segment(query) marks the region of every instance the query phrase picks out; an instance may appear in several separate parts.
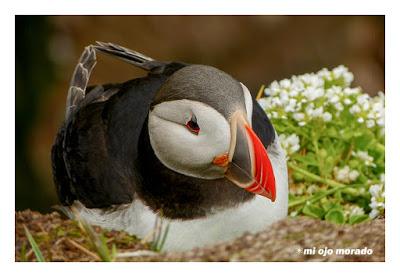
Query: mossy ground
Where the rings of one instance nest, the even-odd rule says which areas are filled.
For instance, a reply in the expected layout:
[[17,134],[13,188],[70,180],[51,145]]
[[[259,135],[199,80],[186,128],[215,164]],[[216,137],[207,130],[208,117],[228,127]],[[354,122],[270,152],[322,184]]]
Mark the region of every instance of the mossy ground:
[[[149,252],[150,244],[124,232],[107,231],[95,226],[94,230],[98,234],[102,233],[106,240],[107,247],[111,249],[114,243],[118,253],[135,253],[128,258],[120,256],[115,261],[385,261],[385,222],[382,218],[354,225],[338,225],[305,217],[297,218],[287,218],[276,223],[266,230],[256,234],[245,234],[241,237],[232,241],[205,248],[197,248],[190,251],[173,253],[161,253]],[[55,212],[43,215],[39,213],[27,210],[16,214],[16,248],[15,257],[16,261],[36,261],[35,256],[27,239],[23,225],[27,227],[37,243],[46,261],[101,261],[89,239],[82,231],[77,222],[67,219]],[[326,256],[318,255],[305,255],[298,250],[312,247],[336,249],[341,248],[369,248],[373,250],[373,255],[330,255]]]
[[[25,225],[36,241],[46,261],[99,261],[100,259],[96,252],[92,247],[90,240],[82,231],[77,222],[62,217],[59,213],[55,212],[43,215],[37,212],[33,212],[29,210],[16,213],[16,248],[15,257],[16,261],[36,261],[35,256],[30,246],[23,227]],[[143,242],[139,239],[124,232],[110,231],[101,230],[99,227],[93,227],[94,231],[98,234],[102,233],[106,240],[108,248],[111,249],[113,244],[120,252],[129,251],[145,250],[149,249],[149,244]]]

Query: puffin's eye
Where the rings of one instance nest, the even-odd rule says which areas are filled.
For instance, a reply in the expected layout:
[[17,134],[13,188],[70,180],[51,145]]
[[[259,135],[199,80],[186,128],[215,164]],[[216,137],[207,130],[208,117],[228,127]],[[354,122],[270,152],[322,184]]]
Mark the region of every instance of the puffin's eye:
[[198,135],[200,130],[200,128],[198,124],[197,125],[197,120],[194,114],[191,118],[186,124],[187,129],[193,133],[193,134]]

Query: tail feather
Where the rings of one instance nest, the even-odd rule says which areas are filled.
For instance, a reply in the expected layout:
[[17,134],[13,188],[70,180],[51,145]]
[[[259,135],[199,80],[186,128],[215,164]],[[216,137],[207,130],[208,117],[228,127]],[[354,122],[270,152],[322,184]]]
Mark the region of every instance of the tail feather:
[[93,46],[95,49],[107,54],[117,57],[129,63],[149,71],[155,67],[160,64],[160,63],[149,57],[143,54],[118,45],[112,43],[96,42],[98,44]]
[[68,93],[66,105],[66,119],[68,119],[71,113],[75,110],[77,105],[85,98],[86,90],[91,73],[96,63],[96,54],[95,49],[91,46],[87,46],[84,50],[76,67],[72,76]]
[[76,109],[86,96],[87,85],[93,69],[96,64],[96,50],[110,55],[119,58],[124,61],[151,72],[156,68],[162,67],[165,63],[157,61],[143,54],[112,43],[96,42],[98,44],[85,47],[85,48],[75,69],[71,80],[66,103],[66,119],[70,118],[70,116]]

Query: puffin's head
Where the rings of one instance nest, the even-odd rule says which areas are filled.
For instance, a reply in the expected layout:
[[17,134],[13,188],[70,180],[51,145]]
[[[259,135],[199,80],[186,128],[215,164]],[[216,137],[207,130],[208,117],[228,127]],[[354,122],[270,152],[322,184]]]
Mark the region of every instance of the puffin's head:
[[251,192],[262,195],[275,202],[275,176],[266,149],[252,128],[252,118],[253,104],[250,92],[243,84],[237,81],[227,74],[213,67],[201,65],[191,65],[178,70],[165,82],[157,93],[150,110],[148,124],[150,142],[155,154],[164,166],[183,175],[204,179],[212,179],[227,178],[233,183]]

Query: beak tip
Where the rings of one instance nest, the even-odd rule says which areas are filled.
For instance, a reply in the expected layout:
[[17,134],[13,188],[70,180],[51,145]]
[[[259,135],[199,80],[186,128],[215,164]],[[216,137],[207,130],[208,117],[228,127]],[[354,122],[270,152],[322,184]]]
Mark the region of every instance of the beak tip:
[[259,194],[269,199],[270,200],[272,201],[270,202],[275,202],[276,200],[276,195],[273,193],[261,193]]

